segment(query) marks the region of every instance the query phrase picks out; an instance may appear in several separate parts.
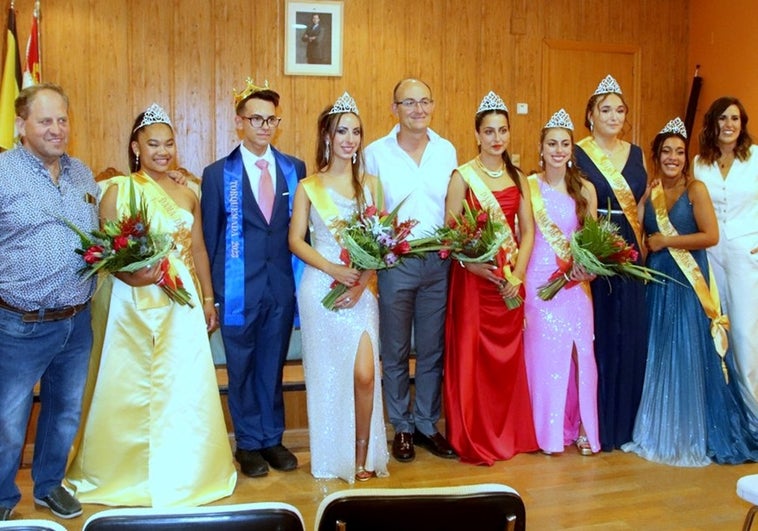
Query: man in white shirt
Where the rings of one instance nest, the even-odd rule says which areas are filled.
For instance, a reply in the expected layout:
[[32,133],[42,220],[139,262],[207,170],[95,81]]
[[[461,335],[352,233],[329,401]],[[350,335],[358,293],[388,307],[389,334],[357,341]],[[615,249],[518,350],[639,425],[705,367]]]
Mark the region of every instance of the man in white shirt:
[[[438,257],[437,253],[430,253],[423,258],[406,260],[394,268],[379,272],[380,333],[384,399],[390,420],[395,430],[392,452],[397,461],[408,462],[415,458],[414,443],[423,446],[439,457],[455,458],[456,454],[435,426],[440,416],[446,303],[449,264]],[[412,218],[419,221],[411,237],[420,237],[444,223],[444,207],[449,177],[458,164],[454,146],[429,128],[434,105],[429,86],[418,79],[403,79],[394,87],[392,109],[399,122],[388,135],[370,144],[365,151],[367,172],[379,176],[384,190],[387,210],[391,210],[404,200],[399,212],[399,220]],[[415,382],[415,402],[411,408],[409,362],[412,329],[414,336],[416,359]]]

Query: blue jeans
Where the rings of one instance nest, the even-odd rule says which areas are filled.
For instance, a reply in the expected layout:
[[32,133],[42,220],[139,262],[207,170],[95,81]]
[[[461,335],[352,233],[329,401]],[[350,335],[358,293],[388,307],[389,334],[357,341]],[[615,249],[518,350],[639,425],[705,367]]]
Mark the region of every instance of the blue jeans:
[[68,454],[79,426],[83,391],[87,375],[92,343],[92,332],[89,308],[68,319],[49,322],[23,323],[19,314],[0,308],[0,506],[13,508],[22,497],[15,481],[20,464],[33,398],[33,386],[40,380],[40,410],[37,426],[32,471],[35,498],[43,498],[61,484],[65,471]]

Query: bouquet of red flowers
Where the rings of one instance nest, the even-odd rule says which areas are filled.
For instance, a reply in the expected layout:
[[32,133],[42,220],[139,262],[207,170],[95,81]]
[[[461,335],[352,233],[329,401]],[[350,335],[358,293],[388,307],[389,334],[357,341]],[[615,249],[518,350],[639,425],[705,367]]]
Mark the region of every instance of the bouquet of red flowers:
[[659,281],[655,276],[666,276],[651,269],[637,265],[638,251],[619,234],[619,227],[604,216],[597,219],[587,215],[582,229],[573,234],[570,241],[571,257],[569,261],[559,260],[559,267],[549,278],[547,283],[538,288],[538,296],[543,300],[551,300],[563,287],[572,287],[578,283],[569,276],[576,266],[591,274],[608,277],[617,275],[647,281]]
[[159,263],[162,274],[158,284],[169,297],[177,303],[194,307],[191,298],[176,270],[171,264],[167,256],[175,246],[171,234],[151,232],[147,207],[144,198],[137,204],[133,183],[130,179],[130,196],[129,211],[117,221],[107,220],[101,229],[86,233],[67,220],[63,220],[80,238],[83,247],[74,251],[82,255],[85,263],[78,273],[88,278],[102,271],[109,273],[120,272],[134,272],[144,267]]
[[[462,215],[452,216],[447,225],[437,229],[432,237],[411,241],[411,246],[415,249],[427,248],[431,246],[444,259],[449,257],[464,262],[494,262],[497,267],[498,274],[503,274],[503,266],[510,264],[510,258],[500,253],[501,247],[507,236],[506,228],[503,223],[493,218],[489,211],[478,208],[473,208],[468,202],[464,201]],[[519,307],[523,301],[520,296],[509,297],[505,302],[509,310]],[[502,282],[507,282],[504,278]]]
[[[394,267],[402,257],[421,252],[411,248],[408,238],[413,227],[417,225],[418,221],[410,219],[398,223],[397,214],[402,202],[389,213],[378,210],[376,206],[370,205],[347,221],[340,232],[340,238],[343,246],[340,256],[341,261],[347,265],[360,270],[376,270]],[[334,310],[335,300],[349,288],[335,280],[332,284],[330,292],[322,299],[322,303],[327,309]]]
[[438,228],[435,235],[441,246],[438,252],[441,258],[451,257],[464,262],[487,262],[492,260],[498,253],[506,237],[505,227],[501,222],[494,220],[488,211],[473,208],[464,200],[462,214],[458,216],[453,216],[446,226]]

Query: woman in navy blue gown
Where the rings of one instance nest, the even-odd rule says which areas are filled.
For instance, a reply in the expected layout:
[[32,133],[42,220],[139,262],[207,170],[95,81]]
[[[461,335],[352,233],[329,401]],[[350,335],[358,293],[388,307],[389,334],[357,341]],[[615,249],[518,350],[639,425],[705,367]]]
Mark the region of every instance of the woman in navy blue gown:
[[[631,440],[634,422],[642,390],[647,351],[645,287],[642,283],[617,277],[595,279],[591,284],[595,324],[595,352],[598,374],[598,414],[601,449],[610,451]],[[628,110],[618,83],[610,76],[606,76],[588,102],[585,115],[585,125],[592,133],[575,144],[575,163],[596,188],[599,216],[609,216],[620,228],[620,235],[641,250],[641,231],[636,208],[647,188],[647,176],[640,147],[621,140]]]
[[711,199],[704,184],[689,177],[685,126],[678,118],[671,121],[653,141],[653,164],[660,182],[654,185],[644,210],[644,227],[649,255],[646,265],[674,279],[648,285],[649,329],[648,359],[642,398],[633,433],[633,442],[624,445],[623,450],[634,452],[648,460],[679,466],[704,466],[713,461],[720,463],[739,463],[758,459],[758,422],[744,405],[735,378],[732,352],[727,351],[725,320],[721,314],[718,299],[711,290],[706,249],[719,241],[719,230]]

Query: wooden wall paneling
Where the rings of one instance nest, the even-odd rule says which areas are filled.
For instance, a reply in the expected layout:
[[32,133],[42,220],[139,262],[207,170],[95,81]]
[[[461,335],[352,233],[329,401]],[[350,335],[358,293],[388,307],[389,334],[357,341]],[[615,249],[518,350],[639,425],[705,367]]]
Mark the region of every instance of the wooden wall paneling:
[[[130,12],[127,3],[114,2],[110,4],[91,0],[85,41],[88,51],[82,56],[86,59],[77,68],[77,74],[87,79],[88,105],[86,109],[88,136],[81,136],[88,151],[86,160],[95,174],[111,166],[123,172],[129,172],[126,152],[128,144],[128,132],[135,115],[130,96],[130,86],[128,73]],[[102,65],[109,65],[105,70]]]
[[471,99],[467,104],[468,113],[466,122],[460,125],[469,134],[459,149],[460,162],[468,161],[477,151],[474,135],[474,115],[482,98],[491,90],[500,95],[509,109],[511,130],[511,139],[508,148],[509,154],[514,152],[516,130],[514,126],[515,101],[514,88],[514,64],[515,52],[510,28],[515,7],[512,2],[485,2],[480,7],[480,53],[481,61],[476,73],[479,80]]
[[[58,57],[55,61],[43,62],[42,67],[43,81],[49,81],[61,85],[70,98],[70,109],[71,129],[68,152],[89,164],[92,151],[92,126],[102,117],[90,115],[90,98],[89,57],[92,52],[86,35],[89,30],[90,10],[89,2],[83,3],[76,0],[64,0],[49,4],[45,3],[42,7],[42,29],[43,61],[51,56]],[[24,26],[24,35],[28,35],[31,12],[18,24]],[[19,41],[19,48],[23,66],[26,41]],[[60,31],[64,28],[70,28],[66,31]]]
[[[407,74],[405,67],[405,59],[398,56],[397,39],[406,32],[398,21],[403,19],[402,5],[393,0],[377,0],[372,4],[373,10],[366,6],[365,11],[372,30],[368,48],[362,51],[365,62],[370,64],[370,77],[359,81],[363,93],[368,96],[368,101],[364,103],[362,117],[366,131],[365,141],[366,145],[387,134],[396,120],[391,112],[392,90],[396,82]],[[359,0],[364,3],[369,0]]]
[[217,0],[211,3],[212,32],[207,43],[207,50],[213,52],[213,70],[209,75],[213,84],[213,101],[211,109],[213,134],[210,158],[205,163],[204,167],[217,159],[227,155],[239,141],[234,122],[234,112],[233,89],[240,91],[245,88],[247,76],[253,77],[255,83],[263,83],[264,79],[257,80],[259,76],[265,78],[266,74],[255,71],[255,59],[252,54],[252,37],[256,30],[253,23],[253,7],[256,2],[229,2],[225,0]]
[[131,115],[128,121],[115,130],[120,139],[118,152],[111,155],[118,159],[118,165],[127,165],[126,155],[131,128],[137,115],[144,111],[149,105],[155,102],[162,106],[172,118],[175,114],[173,93],[174,77],[173,70],[187,67],[177,63],[175,56],[175,31],[174,24],[175,6],[170,3],[147,0],[131,0],[129,4],[131,22],[129,42],[130,50],[129,56],[130,64],[128,75],[131,88]]
[[[513,6],[524,13],[521,17],[515,13],[511,15],[512,25],[509,35],[512,54],[510,58],[510,67],[507,72],[511,90],[511,97],[509,105],[512,129],[510,153],[514,156],[522,170],[528,175],[538,169],[538,137],[541,126],[544,122],[543,116],[549,112],[542,104],[540,96],[545,89],[546,83],[541,70],[542,54],[541,43],[544,32],[542,23],[544,10],[552,9],[552,4],[526,2]],[[525,103],[529,106],[527,114],[518,114],[517,107],[519,103]],[[512,26],[514,22],[518,23],[516,27]]]
[[173,62],[175,66],[170,72],[173,76],[173,111],[171,115],[176,137],[178,152],[178,163],[196,175],[200,175],[203,169],[213,158],[214,111],[215,107],[213,71],[216,63],[215,56],[208,53],[202,43],[211,36],[214,29],[213,18],[209,10],[214,7],[204,0],[194,0],[190,3],[185,0],[184,4],[196,3],[192,8],[174,9],[173,34]]
[[486,90],[481,84],[481,72],[488,67],[483,60],[479,43],[482,21],[480,4],[473,2],[461,3],[454,0],[448,0],[445,4],[445,14],[437,20],[439,35],[444,35],[442,67],[435,79],[436,93],[435,97],[436,105],[432,128],[453,143],[456,148],[459,164],[476,156],[476,145],[473,135],[473,123],[475,113],[482,96]]
[[[156,5],[146,0],[61,0],[42,4],[43,77],[61,83],[71,96],[73,125],[70,151],[98,170],[109,165],[124,167],[128,128],[134,116],[154,100],[166,106],[179,127],[180,161],[195,172],[233,148],[239,142],[233,125],[231,87],[242,88],[248,74],[259,83],[266,79],[281,93],[283,122],[275,144],[312,164],[316,117],[322,108],[347,88],[361,107],[367,143],[386,134],[396,121],[390,110],[392,88],[399,79],[413,74],[428,82],[438,103],[432,127],[455,143],[462,161],[477,152],[471,135],[473,111],[486,90],[498,90],[513,110],[511,152],[521,154],[524,169],[536,166],[536,136],[550,109],[545,108],[549,83],[545,76],[542,41],[576,41],[638,47],[640,54],[633,81],[622,80],[622,86],[638,94],[640,105],[630,104],[641,143],[646,144],[664,120],[684,109],[691,75],[681,48],[687,40],[688,0],[624,2],[620,0],[505,2],[473,2],[422,0],[410,4],[403,0],[351,0],[344,4],[344,67],[342,77],[283,76],[284,16],[285,0],[251,2],[244,0],[180,0]],[[582,105],[598,81],[597,76],[585,80],[583,72],[604,59],[591,53],[573,66],[576,87],[561,87],[557,99],[570,92],[582,93]],[[25,43],[32,9],[22,1],[17,12],[20,44]],[[515,114],[515,104],[522,101],[530,104],[527,116]]]

